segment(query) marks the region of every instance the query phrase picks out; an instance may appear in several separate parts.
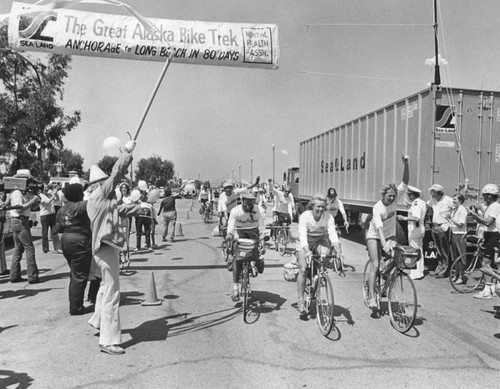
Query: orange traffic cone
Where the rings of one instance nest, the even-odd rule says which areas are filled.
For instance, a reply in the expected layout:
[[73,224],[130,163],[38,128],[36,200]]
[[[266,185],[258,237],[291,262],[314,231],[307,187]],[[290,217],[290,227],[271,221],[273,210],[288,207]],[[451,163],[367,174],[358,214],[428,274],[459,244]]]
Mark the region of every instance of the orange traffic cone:
[[154,277],[154,273],[152,272],[151,271],[150,281],[145,300],[141,303],[142,306],[146,306],[161,305],[163,300],[159,299],[158,300],[156,289]]
[[184,236],[182,228],[182,223],[178,222],[176,224],[177,227],[176,232],[176,236]]

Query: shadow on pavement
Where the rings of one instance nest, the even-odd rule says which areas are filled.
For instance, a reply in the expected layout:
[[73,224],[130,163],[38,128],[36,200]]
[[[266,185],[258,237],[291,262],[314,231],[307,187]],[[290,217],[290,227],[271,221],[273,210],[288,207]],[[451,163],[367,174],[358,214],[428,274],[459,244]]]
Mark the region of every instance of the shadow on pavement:
[[[223,269],[227,271],[227,264],[215,264],[213,265],[177,265],[155,266],[133,266],[133,270],[197,270],[218,269]],[[283,268],[283,264],[267,264],[266,262],[265,268]],[[178,258],[181,259],[183,258]]]
[[14,298],[23,299],[25,298],[32,297],[42,292],[47,292],[52,290],[52,288],[48,288],[44,289],[26,289],[12,290],[8,290],[0,291],[0,299]]
[[335,319],[336,323],[342,322],[346,321],[348,325],[354,326],[355,322],[352,317],[350,310],[346,308],[339,305],[335,305],[334,308],[334,317],[338,317],[340,318],[342,316],[346,319]]
[[20,373],[8,370],[0,370],[0,388],[7,388],[11,387],[17,389],[21,389],[28,388],[34,381],[34,379],[30,377],[27,373]]
[[136,292],[137,291],[132,291],[130,292],[120,292],[120,306],[133,305],[140,305],[144,300],[144,293]]
[[[277,310],[280,310],[281,307],[287,300],[278,294],[272,293],[265,291],[252,290],[251,296],[252,300],[256,300],[260,302],[261,306],[261,312],[269,312]],[[273,306],[267,305],[267,303],[275,305]]]
[[13,325],[5,327],[0,327],[0,333],[8,329],[13,328],[19,326],[17,325]]

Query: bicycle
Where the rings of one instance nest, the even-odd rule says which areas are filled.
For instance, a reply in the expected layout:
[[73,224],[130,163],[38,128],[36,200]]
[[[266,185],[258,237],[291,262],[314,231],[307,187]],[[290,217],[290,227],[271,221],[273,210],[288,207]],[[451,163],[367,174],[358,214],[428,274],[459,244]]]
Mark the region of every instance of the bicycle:
[[208,223],[212,220],[213,216],[213,211],[210,204],[208,203],[207,203],[203,205],[203,219],[204,223]]
[[290,226],[284,223],[280,225],[272,225],[267,228],[274,230],[273,231],[273,237],[275,244],[275,249],[283,256],[287,250],[287,246],[289,242],[290,231]]
[[259,315],[258,313],[252,321],[249,317],[252,310],[249,302],[251,293],[250,288],[250,275],[255,278],[257,275],[252,268],[252,262],[258,260],[260,255],[264,254],[264,243],[268,238],[267,236],[260,240],[240,238],[236,241],[237,250],[235,251],[239,254],[235,257],[235,262],[241,263],[241,270],[239,276],[240,289],[239,294],[243,300],[243,319],[245,323],[250,324],[256,321]]
[[332,283],[327,273],[328,271],[326,262],[336,257],[335,255],[330,255],[310,254],[307,258],[308,265],[306,273],[306,281],[304,295],[305,306],[309,317],[314,317],[313,306],[316,308],[316,317],[320,332],[325,337],[329,335],[335,323],[334,314],[334,295]]
[[484,284],[484,274],[480,270],[482,264],[484,245],[483,246],[484,240],[476,235],[466,235],[464,238],[466,245],[466,247],[474,250],[471,252],[466,252],[455,259],[451,265],[449,279],[452,287],[459,293],[469,293],[479,288],[481,284]]
[[[420,258],[420,251],[409,246],[402,246],[397,243],[390,255],[383,253],[377,275],[375,288],[377,308],[371,308],[374,312],[374,314],[381,313],[381,300],[383,296],[387,296],[387,305],[391,324],[399,333],[405,333],[411,329],[414,325],[417,313],[417,293],[413,281],[404,270],[415,268],[417,263]],[[368,260],[365,266],[363,276],[363,292],[365,305],[369,308],[370,293],[368,281],[371,260]]]

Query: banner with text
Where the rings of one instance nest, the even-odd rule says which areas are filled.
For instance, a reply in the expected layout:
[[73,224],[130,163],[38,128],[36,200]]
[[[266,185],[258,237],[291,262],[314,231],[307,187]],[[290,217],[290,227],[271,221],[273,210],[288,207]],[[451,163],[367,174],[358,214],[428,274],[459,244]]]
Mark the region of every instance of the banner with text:
[[46,7],[14,2],[10,16],[8,29],[9,44],[12,49],[65,54],[156,61],[164,61],[172,51],[174,63],[251,67],[277,69],[279,57],[278,30],[275,24],[222,23],[146,18],[157,28],[153,30],[148,28],[135,17],[89,12],[67,9],[51,9]]

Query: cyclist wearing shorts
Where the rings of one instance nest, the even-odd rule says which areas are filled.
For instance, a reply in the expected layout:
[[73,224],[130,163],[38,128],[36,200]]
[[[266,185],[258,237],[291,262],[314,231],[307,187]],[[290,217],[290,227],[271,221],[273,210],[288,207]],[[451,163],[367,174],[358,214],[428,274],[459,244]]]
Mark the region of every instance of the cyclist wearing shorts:
[[[273,226],[281,226],[282,224],[289,225],[291,224],[292,218],[295,211],[295,207],[294,198],[292,194],[288,185],[283,185],[282,190],[278,190],[279,186],[275,185],[273,192],[274,196],[273,217]],[[271,235],[273,234],[273,230],[271,230]]]
[[373,217],[369,224],[366,236],[366,240],[367,248],[371,264],[368,281],[370,294],[371,297],[368,302],[369,308],[377,308],[377,303],[375,299],[375,282],[380,262],[382,248],[386,253],[390,253],[396,238],[396,217],[397,203],[407,190],[409,179],[408,156],[403,156],[404,169],[402,182],[397,188],[395,184],[384,185],[381,190],[382,199],[377,202],[373,208]]
[[[499,228],[500,226],[500,204],[497,202],[499,193],[499,189],[497,185],[491,183],[484,186],[482,190],[483,204],[478,206],[482,213],[482,217],[475,211],[469,209],[469,213],[478,223],[483,225],[486,227],[484,231],[484,246],[482,264],[483,267],[492,265],[494,258],[495,248],[499,246],[500,236]],[[492,277],[489,275],[485,275],[485,282],[484,289],[480,292],[472,296],[477,299],[488,299],[492,298]]]
[[325,212],[327,202],[326,198],[320,195],[316,195],[311,201],[312,210],[307,210],[301,214],[299,218],[298,237],[300,246],[297,250],[297,257],[299,264],[299,272],[297,280],[298,296],[298,309],[301,316],[307,314],[304,301],[304,293],[306,280],[307,258],[311,253],[315,253],[319,247],[327,247],[330,255],[334,249],[336,254],[340,254],[340,246],[333,216],[329,212]]
[[[242,195],[242,203],[231,210],[228,223],[227,237],[226,239],[230,242],[239,238],[243,238],[255,240],[259,240],[264,234],[265,228],[265,224],[258,207],[255,203],[256,198],[252,190],[245,190]],[[233,256],[227,263],[229,271],[233,272],[233,289],[231,297],[233,301],[239,301],[239,291],[238,280],[241,269],[241,265],[239,261],[234,262]],[[259,258],[259,253],[255,251],[255,261],[251,261],[254,276],[264,271],[264,260]],[[238,252],[236,252],[235,257],[238,257]]]

